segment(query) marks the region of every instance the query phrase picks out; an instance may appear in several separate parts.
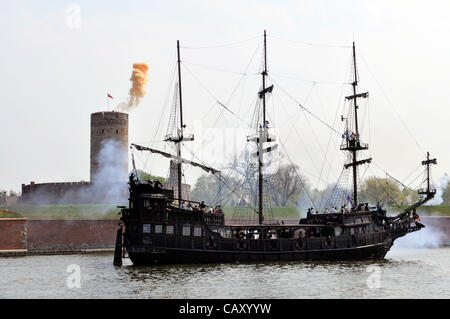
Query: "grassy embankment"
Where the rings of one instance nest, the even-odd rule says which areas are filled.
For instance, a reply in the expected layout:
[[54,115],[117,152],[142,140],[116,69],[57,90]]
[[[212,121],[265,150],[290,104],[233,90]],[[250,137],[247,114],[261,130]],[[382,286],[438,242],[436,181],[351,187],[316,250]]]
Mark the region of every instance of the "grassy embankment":
[[[17,205],[8,207],[10,211],[13,211],[29,219],[117,219],[121,216],[117,214],[120,210],[116,205],[107,205],[100,204],[96,205]],[[295,207],[273,207],[272,210],[274,218],[287,219],[298,219],[299,215]],[[224,211],[226,218],[233,218],[240,217],[245,218],[244,214],[235,213],[236,208],[231,206],[225,206]],[[246,213],[250,213],[248,209]]]
[[118,219],[119,215],[116,214],[120,211],[116,205],[92,204],[88,204],[84,205],[16,205],[7,208],[29,219]]
[[[117,213],[121,210],[115,205],[110,205],[98,204],[96,205],[19,205],[8,207],[8,211],[0,211],[0,217],[18,217],[23,216],[29,219],[117,219],[121,216]],[[300,215],[296,207],[287,206],[285,207],[272,207],[272,214],[275,219],[298,219]],[[418,209],[418,213],[422,216],[450,216],[450,206],[423,206]],[[224,206],[224,211],[226,218],[249,218],[244,213],[240,213],[235,207],[229,206]],[[397,207],[391,207],[388,212],[395,213],[401,209]],[[247,209],[247,214],[252,214]]]
[[1,209],[0,210],[0,218],[18,218],[23,217],[23,216],[15,212],[8,209],[3,208]]

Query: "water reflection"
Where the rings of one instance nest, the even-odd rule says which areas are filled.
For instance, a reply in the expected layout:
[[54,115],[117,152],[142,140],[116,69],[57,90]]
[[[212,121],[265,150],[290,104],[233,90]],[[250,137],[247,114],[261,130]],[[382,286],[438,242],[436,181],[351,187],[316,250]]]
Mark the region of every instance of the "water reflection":
[[[0,258],[0,297],[5,298],[423,298],[435,298],[450,297],[450,248],[438,248],[436,249],[416,249],[392,250],[384,260],[378,261],[342,262],[287,262],[208,264],[199,265],[195,264],[150,266],[133,266],[128,259],[123,267],[113,267],[111,255],[32,256],[16,258]],[[66,270],[69,264],[79,265],[81,270],[81,289],[69,289],[66,284],[68,274]]]

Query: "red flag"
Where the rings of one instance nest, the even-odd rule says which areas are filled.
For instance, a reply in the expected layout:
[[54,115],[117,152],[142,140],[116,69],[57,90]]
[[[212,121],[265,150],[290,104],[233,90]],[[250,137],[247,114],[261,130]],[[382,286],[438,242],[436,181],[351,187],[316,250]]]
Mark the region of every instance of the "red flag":
[[107,97],[110,98],[114,99],[113,98],[109,93],[108,93],[107,92]]

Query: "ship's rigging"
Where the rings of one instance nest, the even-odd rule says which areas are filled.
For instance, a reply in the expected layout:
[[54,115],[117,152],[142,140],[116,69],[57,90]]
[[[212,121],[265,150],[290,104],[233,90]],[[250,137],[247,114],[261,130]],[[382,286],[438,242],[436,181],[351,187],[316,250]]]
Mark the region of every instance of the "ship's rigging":
[[[262,41],[263,47],[262,72],[248,72],[249,67],[261,43],[259,43],[244,72],[230,71],[217,67],[198,64],[201,68],[211,68],[217,71],[231,72],[241,75],[227,102],[222,102],[191,70],[187,65],[195,66],[196,63],[182,62],[179,48],[188,49],[202,49],[198,47],[181,47],[177,40],[177,59],[176,63],[177,79],[173,88],[173,97],[169,124],[164,140],[173,143],[175,147],[175,155],[149,147],[134,145],[139,150],[147,150],[170,158],[176,161],[177,165],[178,198],[181,205],[182,193],[183,163],[199,167],[216,175],[222,187],[227,187],[236,195],[240,185],[228,185],[228,180],[232,174],[219,174],[219,170],[210,165],[206,164],[191,151],[187,149],[197,161],[191,161],[182,157],[182,146],[185,142],[194,140],[194,136],[186,133],[186,126],[183,120],[183,107],[181,73],[182,67],[191,75],[214,100],[214,104],[210,111],[217,106],[220,110],[220,114],[216,121],[227,114],[257,132],[248,136],[247,141],[254,142],[257,148],[253,155],[257,158],[258,174],[258,189],[257,204],[254,210],[258,214],[258,224],[264,223],[264,197],[265,183],[263,170],[264,162],[264,155],[276,149],[279,144],[273,144],[276,138],[268,133],[272,122],[267,115],[267,101],[269,94],[278,90],[294,101],[306,118],[310,117],[330,130],[330,137],[325,151],[321,149],[324,159],[318,170],[320,174],[309,174],[316,177],[320,184],[325,166],[329,167],[328,174],[324,179],[328,179],[334,159],[338,155],[328,154],[328,148],[333,145],[332,141],[343,136],[343,142],[340,149],[349,153],[341,173],[336,175],[338,181],[335,185],[332,194],[326,194],[328,199],[320,199],[318,204],[317,198],[310,194],[311,190],[304,186],[304,190],[312,206],[319,210],[327,206],[341,205],[351,193],[351,203],[355,206],[360,202],[358,195],[358,186],[367,170],[367,166],[363,174],[359,174],[358,167],[373,162],[371,157],[358,158],[358,152],[368,150],[368,144],[362,142],[358,118],[358,111],[359,107],[357,100],[369,98],[368,92],[358,92],[359,80],[356,61],[356,48],[354,43],[350,46],[335,46],[341,48],[352,49],[352,79],[351,83],[343,82],[323,81],[323,83],[331,83],[343,85],[352,84],[352,94],[344,98],[351,103],[347,117],[341,116],[346,130],[343,134],[341,129],[336,127],[334,121],[331,125],[302,103],[298,102],[276,79],[268,75],[267,64],[267,36],[265,30]],[[251,123],[247,122],[241,112],[237,112],[228,104],[235,93],[238,86],[242,84],[247,76],[259,74],[262,80],[262,85],[255,98],[255,112]],[[235,45],[261,38],[255,37],[250,39],[217,46],[201,47],[207,49],[224,47],[228,45]],[[280,139],[279,143],[289,162],[294,163],[288,153],[284,144]],[[428,165],[428,178],[422,182],[427,184],[426,192],[431,192],[429,169]],[[403,190],[409,187],[385,172],[387,176],[397,181],[403,186]],[[314,86],[322,81],[312,81],[311,90],[316,89]],[[351,180],[352,190],[347,189]],[[300,168],[302,172],[306,172],[305,168]],[[348,170],[352,172],[350,180]],[[310,42],[306,45],[315,45]],[[295,122],[291,128],[295,128]],[[270,79],[271,85],[267,84]]]

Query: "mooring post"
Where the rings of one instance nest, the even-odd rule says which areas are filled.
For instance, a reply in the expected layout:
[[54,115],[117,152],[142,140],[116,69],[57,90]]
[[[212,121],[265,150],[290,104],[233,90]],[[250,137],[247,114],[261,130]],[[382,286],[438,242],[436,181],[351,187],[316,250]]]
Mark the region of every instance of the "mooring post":
[[122,225],[117,231],[115,248],[113,264],[115,266],[122,266]]

